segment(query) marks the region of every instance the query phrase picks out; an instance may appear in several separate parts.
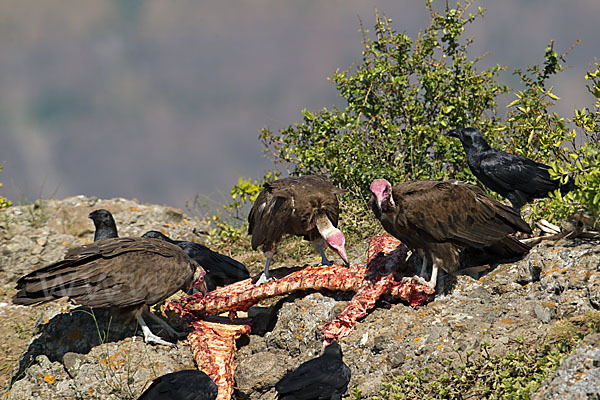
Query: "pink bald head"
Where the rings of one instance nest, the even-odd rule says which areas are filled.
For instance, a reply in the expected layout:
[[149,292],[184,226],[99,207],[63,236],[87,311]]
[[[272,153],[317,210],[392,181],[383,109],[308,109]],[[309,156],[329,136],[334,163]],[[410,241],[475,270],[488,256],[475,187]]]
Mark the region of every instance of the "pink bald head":
[[392,191],[391,184],[387,180],[383,179],[377,179],[372,182],[370,189],[375,197],[379,208],[393,206],[394,202],[392,196],[391,197]]
[[345,238],[343,234],[339,229],[335,229],[335,231],[326,238],[326,242],[342,259],[346,265],[350,265],[348,259],[345,249]]
[[193,294],[199,291],[205,294],[207,291],[207,286],[205,280],[206,272],[202,267],[198,267],[194,274],[194,281],[189,289],[187,290],[188,294]]

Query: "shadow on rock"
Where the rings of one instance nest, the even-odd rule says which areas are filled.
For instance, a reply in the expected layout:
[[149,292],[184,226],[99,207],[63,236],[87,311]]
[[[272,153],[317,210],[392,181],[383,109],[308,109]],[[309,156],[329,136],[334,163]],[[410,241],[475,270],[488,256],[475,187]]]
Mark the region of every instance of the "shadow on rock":
[[43,320],[43,315],[34,328],[35,335],[19,360],[18,369],[11,379],[12,383],[22,378],[26,369],[32,364],[38,355],[46,355],[50,361],[57,361],[62,363],[64,355],[69,352],[73,353],[86,354],[94,347],[107,342],[117,342],[136,334],[137,328],[136,324],[126,324],[113,316],[108,309],[96,309],[92,311],[86,307],[79,307],[67,312],[61,312],[49,319]]

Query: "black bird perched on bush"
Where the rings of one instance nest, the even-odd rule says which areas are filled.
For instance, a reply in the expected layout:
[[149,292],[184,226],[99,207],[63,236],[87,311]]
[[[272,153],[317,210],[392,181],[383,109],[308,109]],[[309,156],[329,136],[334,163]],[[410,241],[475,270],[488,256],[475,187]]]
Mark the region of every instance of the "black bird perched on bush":
[[88,216],[88,218],[92,219],[94,223],[95,227],[94,241],[109,238],[117,238],[118,236],[117,228],[114,219],[112,215],[108,210],[103,209],[99,209],[91,212]]
[[461,142],[464,148],[468,165],[473,174],[486,186],[509,200],[513,208],[519,211],[522,206],[536,198],[546,197],[548,193],[558,189],[564,194],[576,188],[574,180],[571,178],[566,184],[562,185],[559,180],[552,180],[549,174],[549,166],[524,157],[508,153],[490,147],[482,133],[478,129],[472,127],[468,128],[450,130],[446,135],[458,138]]
[[279,399],[284,400],[310,400],[314,399],[325,400],[334,400],[341,399],[342,395],[346,392],[351,376],[350,368],[342,361],[342,352],[340,346],[336,341],[325,348],[322,355],[306,362],[302,364],[295,370],[285,375],[275,386]]
[[208,290],[212,291],[218,286],[225,286],[232,283],[249,278],[250,276],[248,269],[241,263],[229,257],[213,251],[207,247],[199,243],[175,240],[173,240],[160,232],[156,231],[150,231],[145,233],[142,237],[147,238],[154,238],[163,240],[175,244],[185,251],[189,257],[193,259],[204,268],[207,274],[205,280]]
[[214,400],[218,393],[218,387],[205,373],[198,370],[183,370],[176,372],[170,373],[156,378],[144,393],[137,400]]

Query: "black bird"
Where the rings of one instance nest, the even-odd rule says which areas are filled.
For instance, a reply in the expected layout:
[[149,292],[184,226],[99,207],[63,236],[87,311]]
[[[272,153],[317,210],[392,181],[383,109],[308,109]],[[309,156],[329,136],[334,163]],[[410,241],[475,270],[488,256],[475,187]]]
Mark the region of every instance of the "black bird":
[[154,238],[163,240],[175,244],[185,251],[189,256],[204,268],[207,274],[205,280],[208,290],[212,291],[218,286],[225,286],[250,277],[248,269],[241,263],[229,257],[213,251],[207,247],[198,243],[185,241],[173,240],[160,232],[156,231],[150,231],[141,236],[147,238]]
[[472,127],[468,128],[450,130],[446,135],[458,138],[461,142],[464,148],[468,165],[473,174],[487,187],[509,200],[515,210],[519,211],[522,206],[536,198],[546,197],[548,193],[558,189],[564,194],[576,188],[575,181],[571,177],[567,183],[563,185],[558,181],[551,179],[548,171],[549,166],[524,157],[508,153],[490,147],[482,133],[478,129]]
[[295,370],[285,375],[275,386],[279,399],[286,400],[309,400],[313,399],[326,400],[332,400],[341,399],[342,395],[346,392],[351,376],[351,372],[349,368],[342,360],[342,352],[340,346],[336,341],[326,347],[322,355],[314,359],[308,361],[302,364]]
[[198,370],[183,370],[176,372],[170,373],[156,378],[144,393],[137,400],[214,400],[218,393],[218,387],[205,373]]
[[117,228],[114,219],[112,215],[108,210],[103,209],[99,209],[91,212],[88,216],[88,218],[92,219],[94,223],[95,227],[94,242],[102,239],[111,238],[117,238],[118,236]]

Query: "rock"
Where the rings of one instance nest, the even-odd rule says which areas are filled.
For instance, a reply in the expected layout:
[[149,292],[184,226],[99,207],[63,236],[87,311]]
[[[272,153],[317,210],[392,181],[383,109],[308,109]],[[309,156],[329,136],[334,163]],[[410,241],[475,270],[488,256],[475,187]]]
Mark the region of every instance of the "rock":
[[550,321],[552,317],[549,309],[540,305],[541,304],[536,304],[535,307],[535,312],[536,316],[540,319],[541,322],[546,323],[550,322]]
[[272,351],[255,353],[240,361],[238,365],[238,373],[236,373],[236,384],[239,394],[243,396],[251,396],[255,393],[258,394],[270,391],[274,386],[287,372],[286,364],[292,361],[286,352],[282,350],[274,350]]
[[315,293],[305,297],[301,297],[292,302],[285,302],[278,312],[278,318],[273,331],[264,335],[268,346],[285,350],[293,357],[296,357],[307,350],[311,353],[309,359],[321,353],[322,345],[322,339],[319,327],[328,321],[333,318],[332,311],[336,303],[334,298],[325,296],[319,293]]
[[563,400],[576,399],[600,399],[600,334],[592,334],[587,336],[581,344],[573,351],[552,376],[546,379],[532,397],[532,400],[540,400],[559,399]]
[[[554,323],[600,309],[600,246],[598,241],[574,239],[553,243],[542,242],[520,261],[497,265],[477,279],[462,275],[445,280],[444,291],[426,306],[416,309],[388,297],[361,319],[350,334],[340,340],[345,362],[353,371],[349,391],[360,386],[363,396],[377,396],[384,382],[401,372],[425,367],[440,368],[444,359],[462,357],[486,339],[491,354],[503,354],[514,349],[514,338],[524,335],[530,343],[542,342]],[[175,349],[146,345],[133,326],[111,319],[108,313],[95,310],[95,320],[84,310],[59,301],[37,308],[7,305],[0,308],[3,317],[29,312],[36,317],[41,314],[34,332],[24,331],[20,334],[31,339],[19,361],[14,374],[15,380],[7,399],[102,399],[136,398],[154,377],[185,368],[195,368],[191,353],[184,340]],[[203,242],[206,238],[194,234],[207,229],[178,210],[124,199],[103,200],[78,196],[59,201],[45,201],[36,206],[19,206],[0,210],[0,277],[9,293],[17,278],[35,268],[60,259],[69,248],[93,241],[93,225],[86,215],[94,209],[105,208],[113,211],[121,236],[140,235],[148,230],[158,229],[175,238]],[[320,326],[345,308],[353,294],[303,292],[250,308],[247,314],[254,319],[253,332],[239,341],[236,356],[236,398],[247,400],[274,399],[273,385],[287,372],[321,353],[323,348]],[[554,379],[582,376],[596,378],[598,339],[589,336],[571,357],[581,357],[563,365],[555,377],[544,382],[536,398],[569,398],[575,387],[587,392],[593,385],[562,384]],[[366,242],[348,250],[352,261],[365,263]],[[3,350],[15,347],[6,339],[0,342]],[[256,268],[262,269],[263,259],[255,257]],[[585,357],[592,362],[578,367]]]
[[71,378],[76,378],[80,370],[81,366],[85,362],[85,358],[83,355],[71,352],[66,352],[63,357],[63,365],[66,371]]

